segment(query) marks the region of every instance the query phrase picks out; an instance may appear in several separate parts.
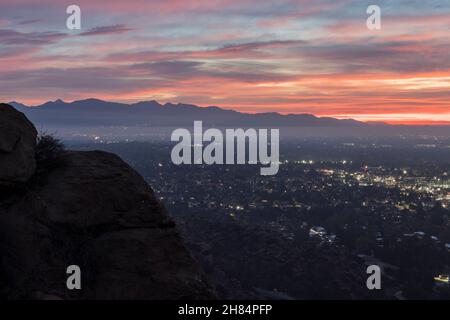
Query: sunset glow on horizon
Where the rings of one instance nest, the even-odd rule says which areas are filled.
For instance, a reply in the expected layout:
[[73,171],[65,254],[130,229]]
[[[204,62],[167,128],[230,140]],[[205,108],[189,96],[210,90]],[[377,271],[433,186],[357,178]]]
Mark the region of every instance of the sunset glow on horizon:
[[82,9],[82,30],[66,29],[66,8],[70,3],[53,0],[43,0],[38,4],[31,0],[5,0],[0,3],[0,102],[14,101],[34,105],[59,98],[68,101],[91,98],[128,103],[147,100],[221,107],[246,112],[310,113],[320,117],[326,116],[396,124],[450,125],[450,1],[376,1],[381,8],[382,27],[379,31],[366,28],[367,8],[373,1],[341,0],[295,0],[265,1],[248,0],[182,1],[146,1],[142,0],[74,1]]

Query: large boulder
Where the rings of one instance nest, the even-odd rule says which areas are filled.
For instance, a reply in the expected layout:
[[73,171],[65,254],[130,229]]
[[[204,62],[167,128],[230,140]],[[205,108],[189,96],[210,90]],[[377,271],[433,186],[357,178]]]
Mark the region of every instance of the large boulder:
[[[20,299],[215,299],[215,292],[208,283],[202,271],[185,246],[173,222],[145,180],[116,155],[103,152],[80,152],[68,151],[57,155],[61,158],[58,165],[41,170],[39,166],[34,177],[27,182],[25,187],[0,197],[0,298]],[[17,149],[17,145],[30,141],[33,131],[19,113],[2,106],[2,122],[17,133],[2,136],[2,148],[7,155]],[[81,274],[81,289],[70,290],[66,284],[68,277],[67,268],[72,265],[80,266]],[[31,144],[21,152],[23,157],[27,154],[31,157]],[[27,130],[19,130],[21,121]],[[5,123],[6,116],[14,121]]]
[[[3,278],[4,296],[11,298],[28,298],[57,297],[65,299],[207,299],[215,297],[201,270],[184,245],[175,225],[146,182],[133,170],[117,156],[106,152],[66,152],[66,166],[56,168],[45,176],[37,178],[21,198],[0,208],[0,274]],[[81,267],[82,281],[82,290],[68,290],[66,283],[68,276],[65,271],[70,264]]]
[[37,135],[37,132],[34,126],[23,114],[7,104],[0,104],[0,187],[11,187],[28,181],[34,173],[36,168],[36,164],[34,155]]

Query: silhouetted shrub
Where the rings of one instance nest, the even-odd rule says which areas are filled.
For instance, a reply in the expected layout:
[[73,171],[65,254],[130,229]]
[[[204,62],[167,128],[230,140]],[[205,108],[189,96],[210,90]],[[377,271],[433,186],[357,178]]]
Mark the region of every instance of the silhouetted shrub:
[[38,171],[48,171],[58,167],[64,165],[65,161],[64,155],[65,153],[65,148],[62,142],[58,139],[50,135],[44,133],[38,136],[35,155],[37,164]]

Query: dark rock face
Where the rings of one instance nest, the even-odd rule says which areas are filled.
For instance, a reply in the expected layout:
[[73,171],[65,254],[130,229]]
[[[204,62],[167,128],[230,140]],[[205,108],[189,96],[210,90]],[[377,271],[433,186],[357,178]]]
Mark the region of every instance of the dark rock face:
[[36,143],[37,131],[33,125],[22,113],[17,111],[11,106],[4,104],[0,104],[0,187],[10,187],[27,181],[34,173],[36,166],[34,156],[34,152]]
[[[173,223],[151,189],[141,177],[117,156],[103,152],[66,152],[64,166],[56,168],[42,176],[37,175],[27,184],[27,188],[21,194],[0,198],[0,293],[6,298],[44,299],[49,298],[76,299],[210,299],[215,297],[215,293],[205,279],[202,272],[185,247]],[[81,269],[81,290],[68,290],[66,284],[67,277],[66,270],[69,265],[78,265]]]

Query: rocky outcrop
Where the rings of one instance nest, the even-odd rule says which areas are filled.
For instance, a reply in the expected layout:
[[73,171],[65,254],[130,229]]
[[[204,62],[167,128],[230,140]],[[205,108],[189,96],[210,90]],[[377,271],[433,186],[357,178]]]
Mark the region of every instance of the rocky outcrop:
[[17,111],[9,105],[4,104],[0,104],[0,187],[12,187],[25,182],[32,176],[35,170],[36,166],[34,155],[34,150],[36,142],[37,132],[33,125],[22,113]]
[[[145,181],[139,175],[117,156],[106,152],[64,152],[64,164],[42,174],[35,175],[20,194],[9,195],[0,199],[0,293],[7,298],[30,298],[45,299],[49,297],[65,299],[208,299],[216,297],[214,292],[205,279],[202,272],[185,247],[174,224]],[[69,290],[66,285],[67,277],[66,270],[69,265],[78,265],[81,270],[81,290]]]

